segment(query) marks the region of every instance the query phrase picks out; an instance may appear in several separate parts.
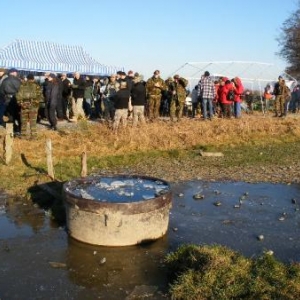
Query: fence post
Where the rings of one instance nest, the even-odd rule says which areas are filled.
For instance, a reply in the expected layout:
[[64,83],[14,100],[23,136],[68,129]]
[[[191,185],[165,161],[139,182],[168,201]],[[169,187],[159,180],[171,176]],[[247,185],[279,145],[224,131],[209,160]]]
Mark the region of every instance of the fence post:
[[81,164],[81,177],[86,177],[87,175],[87,158],[86,147],[82,153]]
[[46,149],[47,161],[47,165],[48,175],[53,181],[55,177],[54,174],[53,164],[52,155],[52,144],[51,139],[47,139],[46,142]]
[[13,142],[13,123],[6,123],[6,127],[5,144],[4,150],[5,162],[7,166],[10,162],[12,158],[12,154],[13,152],[12,148]]

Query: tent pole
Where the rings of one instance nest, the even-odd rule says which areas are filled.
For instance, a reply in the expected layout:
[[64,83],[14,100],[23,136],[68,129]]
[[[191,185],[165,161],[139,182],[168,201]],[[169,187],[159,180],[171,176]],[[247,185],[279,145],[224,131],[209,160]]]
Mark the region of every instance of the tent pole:
[[170,77],[174,74],[175,74],[180,70],[185,67],[188,63],[186,63],[180,67],[170,74],[169,77]]

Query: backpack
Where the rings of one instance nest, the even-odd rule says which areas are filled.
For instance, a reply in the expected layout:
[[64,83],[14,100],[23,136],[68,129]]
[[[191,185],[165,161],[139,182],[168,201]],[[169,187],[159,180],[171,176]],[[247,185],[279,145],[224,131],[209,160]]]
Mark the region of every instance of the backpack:
[[40,99],[36,99],[39,97],[36,85],[35,83],[33,83],[25,82],[21,84],[18,92],[16,95],[17,101],[20,102],[25,102],[33,100],[38,100]]
[[233,90],[229,90],[226,97],[227,101],[234,101],[235,95],[234,91]]

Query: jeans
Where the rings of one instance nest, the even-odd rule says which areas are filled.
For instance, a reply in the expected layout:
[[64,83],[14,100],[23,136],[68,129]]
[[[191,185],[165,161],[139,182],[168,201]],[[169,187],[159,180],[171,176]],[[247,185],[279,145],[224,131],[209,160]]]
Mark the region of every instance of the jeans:
[[207,109],[208,107],[209,117],[212,118],[213,116],[213,108],[212,99],[208,98],[203,98],[202,103],[202,108],[203,118],[206,119],[207,119]]
[[90,98],[85,99],[87,98],[85,98],[83,103],[84,107],[85,115],[88,117],[92,116],[91,115],[91,107],[92,99]]
[[234,102],[234,114],[235,118],[240,118],[241,116],[241,103],[239,102]]

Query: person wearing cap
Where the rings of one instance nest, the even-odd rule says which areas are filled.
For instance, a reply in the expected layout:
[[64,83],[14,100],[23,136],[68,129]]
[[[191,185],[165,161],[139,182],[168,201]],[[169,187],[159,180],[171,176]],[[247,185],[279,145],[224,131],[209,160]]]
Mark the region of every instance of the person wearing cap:
[[146,94],[146,89],[144,84],[141,80],[141,76],[137,73],[135,73],[133,80],[133,85],[131,91],[131,102],[133,109],[133,127],[137,126],[140,120],[141,124],[145,124],[145,114]]
[[115,132],[118,128],[121,121],[123,122],[123,124],[124,128],[127,124],[128,110],[128,106],[130,98],[130,92],[127,87],[127,83],[125,81],[121,81],[120,84],[120,88],[116,93],[113,99],[115,110],[114,118],[112,127]]
[[[16,95],[17,102],[20,107],[20,113],[21,129],[20,133],[22,137],[35,139],[37,136],[37,118],[39,105],[40,101],[43,97],[42,93],[42,89],[39,84],[35,82],[33,73],[26,76],[27,80],[22,82],[19,90]],[[27,132],[27,126],[29,123],[29,132]]]
[[114,74],[112,74],[109,79],[109,81],[105,88],[103,93],[104,95],[103,101],[104,107],[104,117],[107,122],[109,122],[114,119],[115,109],[114,105],[114,101],[113,101],[116,94],[119,91],[120,87],[120,82],[126,82],[124,81],[117,82],[117,76]]
[[187,93],[186,88],[188,84],[188,82],[185,78],[181,77],[177,74],[173,76],[174,81],[173,84],[173,88],[171,101],[170,106],[170,117],[171,121],[175,121],[175,117],[179,122],[182,117]]
[[15,133],[19,133],[20,129],[20,120],[19,107],[15,96],[18,91],[21,84],[21,80],[18,76],[18,71],[14,68],[13,68],[8,71],[8,75],[3,81],[0,88],[0,94],[1,99],[3,96],[5,101],[4,104],[5,108],[4,116],[7,116],[8,122],[13,123],[14,125],[14,131]]
[[167,90],[167,87],[163,79],[160,78],[160,72],[159,70],[155,70],[152,77],[147,80],[146,85],[146,89],[148,101],[148,116],[151,122],[159,117],[159,112],[161,104],[162,95],[165,90]]

